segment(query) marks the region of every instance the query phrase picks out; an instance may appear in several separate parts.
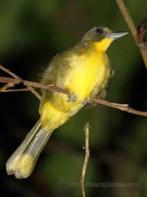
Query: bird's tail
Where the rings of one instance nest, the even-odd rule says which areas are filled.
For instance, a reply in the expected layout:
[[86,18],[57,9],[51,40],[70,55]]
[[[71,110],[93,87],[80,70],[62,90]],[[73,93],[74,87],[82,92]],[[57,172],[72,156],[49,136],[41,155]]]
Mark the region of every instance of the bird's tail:
[[42,122],[38,121],[29,133],[28,133],[26,137],[20,145],[8,160],[6,164],[6,168],[7,172],[9,175],[14,175],[17,179],[26,178],[31,174],[33,170],[37,160],[42,150],[46,144],[53,131],[54,130],[47,130],[43,128],[41,128],[41,123]]

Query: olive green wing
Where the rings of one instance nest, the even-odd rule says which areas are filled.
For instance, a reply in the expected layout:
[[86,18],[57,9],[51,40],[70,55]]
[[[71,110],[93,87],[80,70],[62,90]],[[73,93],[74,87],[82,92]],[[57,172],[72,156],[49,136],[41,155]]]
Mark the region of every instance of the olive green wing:
[[[60,54],[58,54],[52,59],[47,68],[43,74],[42,78],[41,83],[46,84],[51,84],[56,85],[56,86],[64,89],[64,78],[66,74],[67,76],[69,71],[70,73],[70,58],[72,55],[71,50],[69,50]],[[42,99],[40,105],[40,106],[47,100],[52,100],[52,99],[56,93],[57,92],[52,92],[45,89],[42,89]]]
[[[58,54],[52,59],[47,68],[43,74],[42,78],[41,83],[47,84],[51,84],[58,85],[56,84],[59,77],[64,77],[65,73],[66,75],[69,69],[69,60],[70,52],[65,52],[61,54]],[[62,84],[61,85],[62,87]]]

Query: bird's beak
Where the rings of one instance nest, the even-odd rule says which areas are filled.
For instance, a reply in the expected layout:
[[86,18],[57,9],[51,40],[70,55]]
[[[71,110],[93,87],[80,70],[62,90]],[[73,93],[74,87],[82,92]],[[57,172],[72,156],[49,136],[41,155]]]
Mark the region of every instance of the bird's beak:
[[111,39],[115,40],[128,34],[128,32],[113,32],[111,33],[107,36]]

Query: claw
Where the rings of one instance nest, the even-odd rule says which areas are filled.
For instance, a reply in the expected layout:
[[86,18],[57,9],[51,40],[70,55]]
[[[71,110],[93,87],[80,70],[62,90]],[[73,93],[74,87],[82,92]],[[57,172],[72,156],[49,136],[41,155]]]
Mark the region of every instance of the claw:
[[92,103],[90,100],[90,98],[86,98],[83,102],[83,104],[84,106]]
[[77,96],[76,95],[72,93],[73,94],[68,95],[68,100],[66,101],[71,102],[76,102],[77,100]]

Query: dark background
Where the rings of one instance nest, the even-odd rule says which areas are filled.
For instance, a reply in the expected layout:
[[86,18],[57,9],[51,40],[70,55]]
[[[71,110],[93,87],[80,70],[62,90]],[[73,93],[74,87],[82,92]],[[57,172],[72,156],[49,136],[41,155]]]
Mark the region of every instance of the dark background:
[[[34,171],[30,178],[23,180],[17,180],[13,177],[7,176],[5,169],[5,164],[8,158],[31,128],[38,118],[38,109],[39,101],[30,93],[12,93],[2,94],[1,92],[0,99],[0,188],[0,196],[34,196],[38,197],[45,196],[57,197],[68,196],[81,197],[80,185],[79,183],[83,161],[84,151],[82,148],[84,144],[84,126],[88,121],[90,124],[90,147],[91,153],[86,180],[86,190],[87,196],[133,197],[146,196],[147,190],[147,119],[102,106],[98,106],[84,109],[54,133],[40,158]],[[74,0],[15,0],[11,1],[5,0],[0,0],[0,63],[6,66],[14,72],[25,79],[35,81],[39,81],[44,70],[48,63],[55,54],[73,46],[79,41],[85,32],[94,26],[107,26],[115,30],[129,31],[114,1],[102,0]],[[134,42],[130,34],[119,40],[112,45],[108,51],[115,74],[108,91],[108,100],[121,103],[128,103],[133,107],[142,110],[147,110],[147,74],[139,51]],[[147,1],[143,0],[127,0],[127,6],[137,26],[146,15],[147,11]]]

